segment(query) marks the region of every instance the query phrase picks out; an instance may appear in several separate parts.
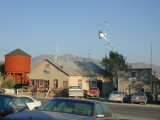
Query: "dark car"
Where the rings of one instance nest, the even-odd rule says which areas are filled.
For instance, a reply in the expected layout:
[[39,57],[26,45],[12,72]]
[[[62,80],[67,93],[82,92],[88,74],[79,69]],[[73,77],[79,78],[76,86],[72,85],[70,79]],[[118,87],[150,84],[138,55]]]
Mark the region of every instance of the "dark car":
[[29,110],[29,109],[26,104],[25,104],[21,98],[15,96],[9,95],[0,94],[0,120],[7,115],[17,112],[22,111]]
[[131,97],[130,102],[133,103],[142,103],[146,104],[147,102],[147,98],[146,94],[142,92],[140,92],[133,94]]
[[0,88],[0,93],[5,93],[5,89],[1,87]]
[[111,110],[107,105],[107,104],[92,100],[79,99],[67,98],[54,98],[45,103],[36,110],[34,111],[29,111],[21,113],[15,113],[11,115],[6,116],[4,119],[5,120],[98,120],[96,119],[100,120],[104,119],[115,120],[115,118]]

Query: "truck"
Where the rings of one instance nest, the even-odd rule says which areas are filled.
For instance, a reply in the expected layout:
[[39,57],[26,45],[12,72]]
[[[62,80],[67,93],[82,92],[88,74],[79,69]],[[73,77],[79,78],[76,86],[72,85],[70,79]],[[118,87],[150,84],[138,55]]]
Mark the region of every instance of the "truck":
[[83,90],[78,86],[70,86],[68,90],[68,92],[69,96],[68,94],[69,97],[78,98],[78,97],[83,98],[84,96],[84,90]]
[[87,92],[87,98],[95,98],[99,99],[100,92],[98,87],[90,87],[88,91]]

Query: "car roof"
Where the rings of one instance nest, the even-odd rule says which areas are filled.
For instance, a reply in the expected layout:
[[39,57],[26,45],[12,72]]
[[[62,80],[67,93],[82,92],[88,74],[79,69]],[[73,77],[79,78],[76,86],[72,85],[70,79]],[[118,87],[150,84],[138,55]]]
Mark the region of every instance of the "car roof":
[[11,94],[0,94],[0,96],[4,96],[13,97],[31,97],[26,95],[21,95]]
[[95,100],[83,99],[71,98],[57,97],[52,99],[51,100],[51,101],[56,100],[62,100],[71,101],[75,101],[79,102],[77,101],[81,102],[85,102],[98,103],[96,102],[101,103],[102,103],[102,102]]

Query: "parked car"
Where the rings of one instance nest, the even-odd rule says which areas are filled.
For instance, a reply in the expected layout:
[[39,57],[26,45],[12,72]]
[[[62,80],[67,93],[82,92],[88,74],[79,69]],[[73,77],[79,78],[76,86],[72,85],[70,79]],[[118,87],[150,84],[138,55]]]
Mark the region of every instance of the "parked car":
[[69,97],[84,97],[84,91],[78,86],[70,86],[68,90],[69,91],[68,94],[69,92]]
[[25,110],[29,110],[28,106],[18,97],[13,96],[9,95],[4,95],[4,94],[2,95],[1,93],[0,98],[0,119],[1,119],[7,115],[17,112]]
[[159,92],[156,96],[156,101],[159,105],[160,103],[160,94]]
[[0,88],[0,93],[5,93],[5,89],[1,87]]
[[142,92],[140,92],[133,94],[131,97],[130,102],[133,103],[142,103],[146,104],[147,102],[147,98],[146,94]]
[[99,99],[100,92],[98,87],[90,87],[90,88],[87,92],[87,98],[95,98]]
[[28,96],[14,95],[10,95],[0,94],[0,119],[1,119],[7,115],[17,112],[19,112],[33,110],[33,108],[37,107],[41,105],[41,101],[40,103],[32,98]]
[[112,102],[119,102],[123,103],[126,96],[126,93],[118,91],[116,91],[112,92],[109,96],[109,101]]
[[123,100],[125,103],[129,103],[131,98],[132,94],[128,94],[130,95],[126,95]]
[[33,111],[23,112],[23,114],[19,113],[12,114],[5,117],[4,120],[44,120],[100,120],[104,119],[115,120],[115,117],[110,108],[106,104],[99,101],[82,99],[68,98],[55,98],[48,101],[38,108],[37,110]]
[[28,106],[30,110],[33,110],[37,107],[41,106],[41,101],[38,101],[33,98],[29,96],[23,95],[14,95],[22,99]]

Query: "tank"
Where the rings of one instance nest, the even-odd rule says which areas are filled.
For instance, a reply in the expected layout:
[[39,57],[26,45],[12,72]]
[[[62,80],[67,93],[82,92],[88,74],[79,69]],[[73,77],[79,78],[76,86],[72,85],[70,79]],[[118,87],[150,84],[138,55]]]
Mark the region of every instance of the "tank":
[[31,60],[31,56],[20,49],[17,49],[13,51],[6,55],[5,56],[5,72],[8,73],[28,73],[30,72]]

